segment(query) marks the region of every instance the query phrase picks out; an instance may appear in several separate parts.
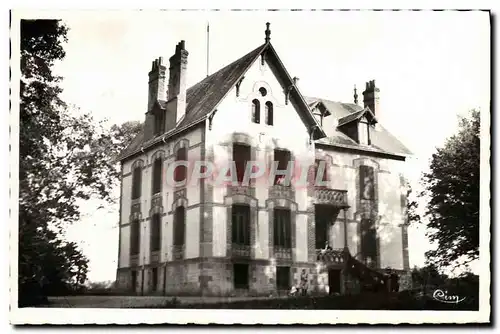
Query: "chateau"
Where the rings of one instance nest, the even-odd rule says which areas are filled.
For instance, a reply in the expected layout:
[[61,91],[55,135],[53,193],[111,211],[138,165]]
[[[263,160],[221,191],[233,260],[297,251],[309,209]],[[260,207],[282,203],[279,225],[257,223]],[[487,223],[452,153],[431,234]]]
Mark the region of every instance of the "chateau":
[[[412,153],[378,122],[380,91],[374,80],[367,82],[360,103],[355,90],[353,104],[303,96],[297,86],[297,78],[290,75],[271,43],[268,23],[264,43],[237,60],[188,88],[186,84],[188,54],[184,40],[178,43],[168,65],[162,58],[153,61],[149,77],[149,95],[143,130],[121,154],[121,185],[119,247],[117,278],[119,286],[139,294],[194,295],[265,295],[285,293],[293,286],[307,284],[307,293],[354,293],[376,284],[388,284],[382,273],[389,269],[400,276],[400,289],[405,287],[409,272],[405,182],[403,171],[405,160]],[[218,166],[235,161],[237,183],[215,184],[205,179],[173,185],[166,181],[168,167],[177,162],[190,162],[175,169],[174,177],[179,183],[191,177],[195,161],[206,161]],[[277,162],[277,172],[297,172],[286,169],[290,160],[307,169],[307,185],[283,184],[280,179],[254,178],[246,186],[240,181],[248,161],[262,161],[267,167]]]

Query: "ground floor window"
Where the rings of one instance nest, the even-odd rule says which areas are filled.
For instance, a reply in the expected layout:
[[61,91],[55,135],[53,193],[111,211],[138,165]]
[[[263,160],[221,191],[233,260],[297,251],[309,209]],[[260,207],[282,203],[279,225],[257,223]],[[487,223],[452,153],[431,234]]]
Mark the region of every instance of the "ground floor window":
[[291,288],[290,279],[290,267],[277,267],[276,270],[276,275],[277,289],[282,290],[288,290]]
[[235,289],[248,289],[249,287],[249,265],[247,264],[235,264],[233,265],[234,285]]
[[377,255],[377,233],[375,225],[373,220],[369,219],[361,219],[361,250],[363,259],[365,263],[370,266],[372,265],[376,265]]
[[158,281],[158,268],[152,268],[152,291],[157,291]]
[[132,272],[131,270],[131,287],[132,291],[136,292],[137,278],[137,271],[133,270]]

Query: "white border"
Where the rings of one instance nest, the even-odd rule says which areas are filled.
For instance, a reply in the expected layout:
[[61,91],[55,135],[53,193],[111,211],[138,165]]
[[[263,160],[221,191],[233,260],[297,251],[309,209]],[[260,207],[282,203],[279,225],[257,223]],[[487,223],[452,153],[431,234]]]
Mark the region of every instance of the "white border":
[[[489,229],[490,216],[489,203],[489,184],[490,180],[489,161],[490,138],[489,133],[489,118],[483,116],[481,136],[481,229],[480,233],[481,251],[481,296],[479,312],[435,311],[363,311],[325,310],[304,311],[298,310],[227,310],[193,310],[95,309],[17,308],[17,297],[14,292],[10,297],[11,307],[10,320],[12,324],[137,324],[171,323],[186,324],[192,323],[203,324],[213,323],[228,324],[286,324],[367,323],[371,324],[382,323],[451,323],[488,322],[490,310],[489,285],[489,266],[490,256],[488,247],[490,238]],[[10,115],[11,132],[10,137],[11,148],[10,157],[10,169],[13,178],[10,183],[11,197],[9,201],[12,217],[18,217],[17,196],[18,142],[13,138],[18,138],[18,124],[19,108],[15,100],[19,93],[18,79],[12,81],[12,109]],[[368,1],[359,1],[355,4],[351,1],[341,1],[336,3],[337,8],[389,8],[416,8],[410,4],[395,2],[390,5],[376,5]],[[10,225],[10,273],[17,273],[17,223],[15,218]],[[470,8],[472,3],[464,1],[444,1],[448,6],[431,1],[420,1],[417,5],[421,8]],[[19,19],[23,13],[15,10],[12,14],[12,41],[14,46],[18,43]],[[12,78],[20,77],[18,51],[13,46],[11,64]],[[196,1],[189,3],[169,3],[168,8],[204,8],[207,2]],[[67,7],[64,2],[45,1],[42,8],[53,8],[54,3],[61,8]],[[15,275],[9,279],[11,291],[17,291],[17,278]],[[474,8],[488,8],[488,1],[475,1]],[[260,7],[256,2],[252,3],[253,8],[282,7],[282,5],[269,6],[265,1]],[[31,8],[42,7],[38,1],[25,1]],[[54,17],[49,11],[37,12],[37,16]],[[305,8],[293,2],[287,2],[289,8]],[[321,8],[332,7],[325,2],[314,7]],[[158,3],[162,8],[167,5],[164,1]],[[141,2],[142,8],[152,8]],[[306,8],[313,7],[309,0]],[[224,8],[225,3],[214,8]],[[483,115],[488,115],[487,111],[483,109]],[[84,8],[93,2],[86,2],[86,6],[80,8]],[[240,8],[250,6],[241,4]],[[239,7],[233,4],[233,8]]]

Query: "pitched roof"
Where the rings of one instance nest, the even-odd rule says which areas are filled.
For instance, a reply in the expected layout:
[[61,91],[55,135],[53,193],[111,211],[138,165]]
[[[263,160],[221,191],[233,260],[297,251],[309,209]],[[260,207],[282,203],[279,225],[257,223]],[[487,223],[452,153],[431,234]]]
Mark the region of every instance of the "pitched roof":
[[[265,43],[245,55],[239,59],[219,70],[188,89],[186,93],[186,111],[185,116],[174,129],[162,135],[145,142],[143,130],[137,135],[131,143],[120,155],[119,159],[121,160],[135,153],[143,147],[145,148],[158,142],[163,138],[168,137],[185,129],[195,125],[204,120],[212,113],[228,92],[232,89],[261,54],[266,51],[276,63],[273,68],[277,69],[284,78],[281,79],[282,84],[291,84],[293,81],[284,67],[271,44]],[[318,125],[314,117],[310,112],[309,106],[295,86],[291,91],[291,99],[308,112],[300,114],[303,120],[314,125]],[[322,137],[326,134],[320,129],[313,134],[318,137]],[[158,101],[159,106],[165,110],[166,105],[166,101]]]
[[[187,89],[186,94],[186,112],[185,116],[175,128],[166,134],[170,136],[178,130],[189,127],[204,119],[217,105],[221,100],[236,83],[260,54],[266,45],[264,44],[251,51],[239,59],[228,65]],[[135,137],[131,143],[120,155],[120,160],[137,151],[142,147],[159,141],[158,138],[154,138],[147,142],[144,142],[144,127],[141,132]],[[163,109],[165,109],[167,101],[158,101],[159,106]]]
[[334,102],[326,99],[311,97],[305,97],[310,105],[318,102],[322,102],[332,115],[323,119],[323,129],[327,135],[327,137],[317,140],[316,143],[333,146],[358,149],[371,152],[380,153],[385,153],[395,155],[411,155],[412,153],[395,137],[379,123],[376,125],[375,130],[370,132],[371,146],[360,145],[338,129],[341,120],[346,124],[345,120],[353,120],[357,117],[364,114],[365,109],[358,105],[349,103]]
[[359,111],[357,111],[350,114],[344,117],[343,117],[338,120],[338,125],[339,127],[343,125],[347,124],[351,122],[359,119],[364,115],[365,111],[363,110]]
[[219,103],[224,97],[236,84],[265,48],[266,43],[253,50],[239,59],[228,65],[204,79],[187,90],[186,105],[186,117],[176,126],[180,128],[187,126],[208,115]]

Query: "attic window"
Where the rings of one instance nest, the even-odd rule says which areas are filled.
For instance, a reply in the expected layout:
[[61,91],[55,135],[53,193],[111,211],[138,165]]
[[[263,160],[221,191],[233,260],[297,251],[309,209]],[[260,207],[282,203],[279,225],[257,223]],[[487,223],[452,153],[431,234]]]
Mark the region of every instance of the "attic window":
[[260,104],[259,100],[255,99],[252,102],[252,122],[259,124],[260,122]]
[[262,86],[259,90],[259,91],[264,98],[267,94],[267,90],[263,87]]
[[268,101],[265,105],[265,110],[266,124],[272,126],[273,124],[273,105],[272,103]]

